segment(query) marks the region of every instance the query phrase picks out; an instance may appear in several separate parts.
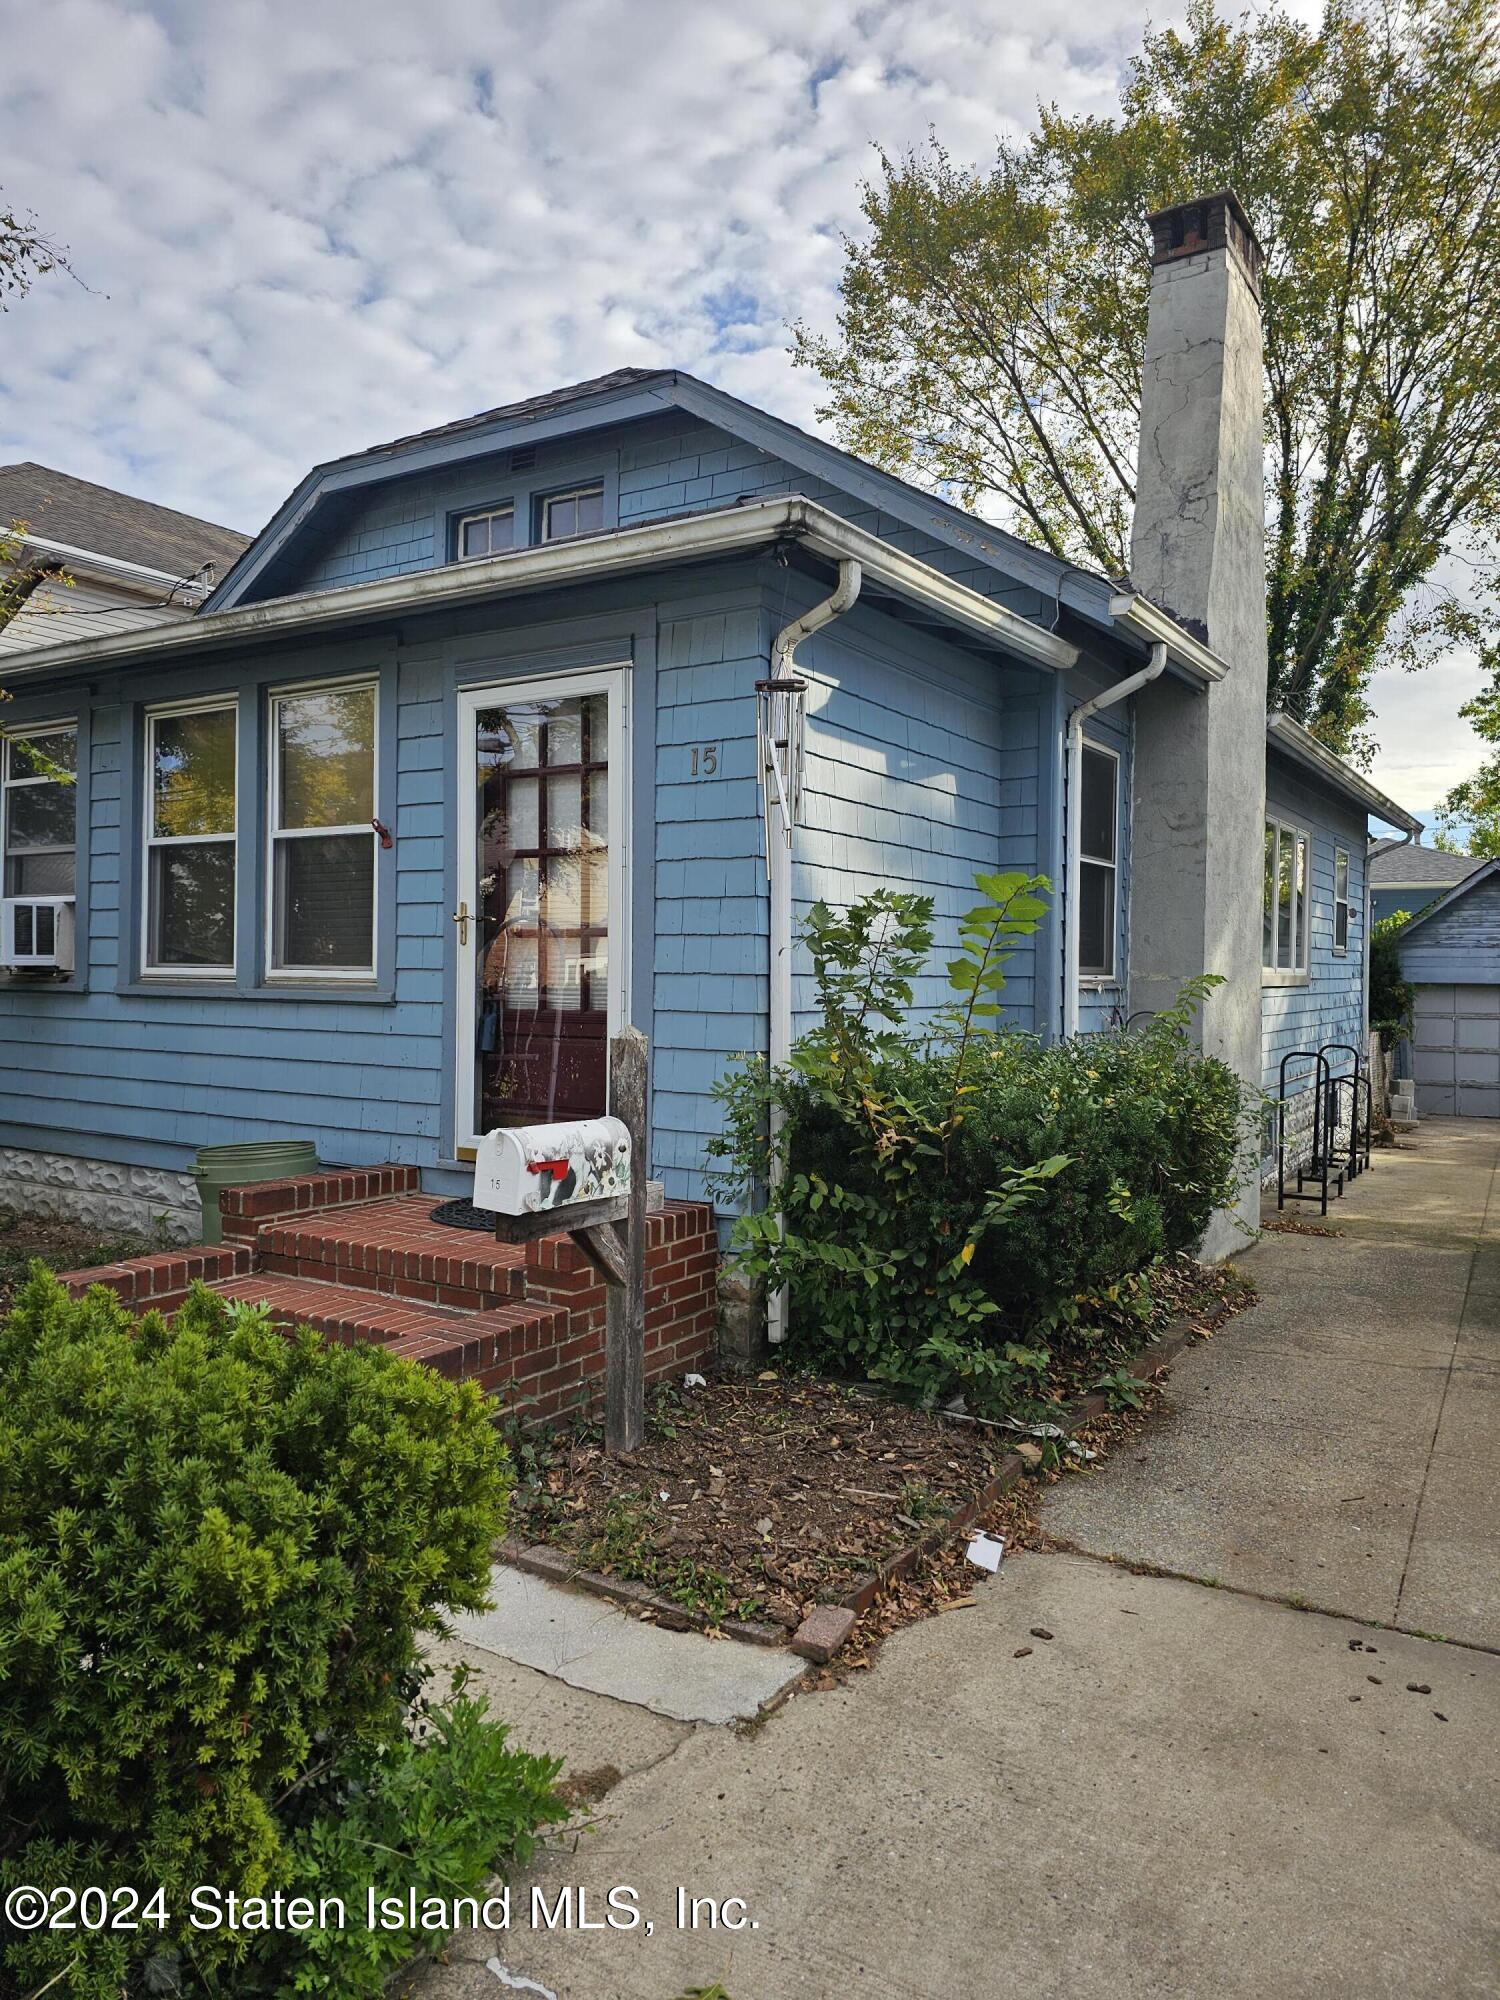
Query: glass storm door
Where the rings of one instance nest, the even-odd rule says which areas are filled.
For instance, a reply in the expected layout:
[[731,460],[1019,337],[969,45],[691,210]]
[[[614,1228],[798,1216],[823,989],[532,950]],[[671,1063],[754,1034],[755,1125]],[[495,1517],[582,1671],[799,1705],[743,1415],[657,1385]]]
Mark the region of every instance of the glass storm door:
[[458,896],[458,1145],[467,1150],[487,1129],[602,1114],[607,1107],[607,1038],[623,1023],[623,913],[624,674],[612,671],[467,692],[459,697],[460,781]]

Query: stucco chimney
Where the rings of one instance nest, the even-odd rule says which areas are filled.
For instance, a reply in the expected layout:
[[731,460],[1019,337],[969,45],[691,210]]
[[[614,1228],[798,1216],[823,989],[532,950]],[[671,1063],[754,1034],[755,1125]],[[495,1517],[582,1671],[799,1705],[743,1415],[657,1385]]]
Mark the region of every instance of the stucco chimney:
[[[1206,641],[1228,666],[1227,676],[1203,695],[1166,676],[1137,697],[1130,908],[1132,1009],[1159,1008],[1196,972],[1215,972],[1226,979],[1200,1016],[1201,1043],[1256,1086],[1261,1072],[1261,906],[1265,797],[1266,614],[1263,449],[1263,352],[1259,294],[1261,253],[1239,200],[1227,190],[1150,216],[1153,250],[1132,555],[1133,585]],[[1207,1248],[1222,1253],[1241,1239],[1228,1227],[1215,1227]],[[1259,1200],[1249,1191],[1241,1205],[1246,1221],[1255,1220]]]

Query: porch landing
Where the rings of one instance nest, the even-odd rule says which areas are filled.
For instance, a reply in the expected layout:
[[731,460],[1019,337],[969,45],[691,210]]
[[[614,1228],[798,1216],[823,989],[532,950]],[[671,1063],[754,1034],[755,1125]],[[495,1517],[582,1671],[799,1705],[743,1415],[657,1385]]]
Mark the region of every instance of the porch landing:
[[[430,1220],[437,1197],[422,1193],[417,1169],[389,1166],[229,1188],[219,1196],[224,1241],[60,1275],[74,1296],[102,1283],[135,1308],[173,1311],[198,1281],[227,1299],[267,1305],[279,1326],[309,1325],[330,1339],[373,1342],[515,1401],[527,1416],[546,1417],[593,1400],[602,1390],[606,1288],[587,1261],[562,1233],[525,1246],[503,1245],[478,1232],[463,1232]],[[711,1206],[675,1201],[647,1217],[647,1378],[658,1379],[699,1366],[711,1352],[716,1319],[717,1246]]]

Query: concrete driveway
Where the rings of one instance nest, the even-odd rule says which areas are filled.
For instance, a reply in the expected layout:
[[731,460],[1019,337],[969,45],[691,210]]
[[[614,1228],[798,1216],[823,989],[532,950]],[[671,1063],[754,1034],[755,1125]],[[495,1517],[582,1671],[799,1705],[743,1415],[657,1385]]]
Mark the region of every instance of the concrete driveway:
[[[1382,1155],[1333,1213],[1338,1239],[1270,1236],[1246,1255],[1264,1302],[1177,1366],[1164,1414],[1127,1454],[1053,1491],[1043,1521],[1070,1552],[1020,1555],[977,1591],[978,1602],[897,1636],[872,1672],[833,1694],[798,1696],[750,1733],[679,1723],[480,1658],[535,1744],[625,1772],[575,1853],[548,1862],[537,1885],[583,1884],[595,1919],[611,1886],[630,1885],[654,1931],[533,1931],[521,1884],[509,1933],[466,1933],[415,1990],[445,2000],[536,1991],[565,2000],[665,2000],[721,1980],[734,2000],[843,2000],[866,1995],[975,2000],[1004,1996],[1494,1996],[1500,1988],[1500,1617],[1494,1487],[1500,1456],[1500,1211],[1491,1214],[1500,1125],[1458,1121],[1424,1127],[1409,1151]],[[756,1929],[677,1929],[677,1891],[743,1900]]]

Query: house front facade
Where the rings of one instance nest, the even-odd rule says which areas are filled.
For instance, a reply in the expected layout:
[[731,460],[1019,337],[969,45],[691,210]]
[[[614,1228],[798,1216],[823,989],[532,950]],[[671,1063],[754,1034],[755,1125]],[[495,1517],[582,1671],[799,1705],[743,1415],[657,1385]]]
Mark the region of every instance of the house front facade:
[[[1265,1036],[1328,1040],[1360,1026],[1366,814],[1401,815],[1292,724],[1264,733],[1264,624],[1244,576],[1222,606],[1224,559],[1197,610],[1171,578],[1204,558],[1138,531],[1138,586],[1085,574],[680,372],[628,370],[368,451],[313,471],[190,620],[33,651],[8,668],[5,895],[71,895],[74,964],[0,973],[0,1197],[196,1232],[195,1148],[249,1139],[308,1138],[329,1164],[414,1166],[433,1196],[466,1193],[485,1130],[604,1109],[607,1035],[631,1021],[651,1039],[650,1168],[671,1197],[696,1197],[719,1114],[712,1085],[744,1051],[778,1051],[810,1016],[798,914],[887,884],[933,895],[941,934],[918,1013],[941,1002],[942,933],[973,900],[977,871],[1018,868],[1055,884],[1049,919],[1008,965],[1008,1016],[1042,1037],[1124,1026],[1204,969],[1225,975],[1203,1014],[1203,1039],[1255,1083],[1268,1075]],[[1159,231],[1163,354],[1182,311],[1250,316],[1248,256],[1204,203],[1177,234]],[[1220,467],[1219,555],[1241,543],[1249,449]],[[790,733],[801,741],[795,772],[776,764]]]

